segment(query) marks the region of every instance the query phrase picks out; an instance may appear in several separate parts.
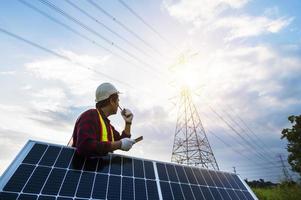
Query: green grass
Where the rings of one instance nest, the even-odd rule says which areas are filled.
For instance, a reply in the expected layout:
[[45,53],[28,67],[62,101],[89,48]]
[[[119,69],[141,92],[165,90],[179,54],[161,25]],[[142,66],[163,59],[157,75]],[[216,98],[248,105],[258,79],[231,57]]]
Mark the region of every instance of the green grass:
[[291,186],[285,185],[281,185],[271,188],[252,188],[253,192],[255,193],[259,200],[301,200],[301,186],[299,185],[289,185]]

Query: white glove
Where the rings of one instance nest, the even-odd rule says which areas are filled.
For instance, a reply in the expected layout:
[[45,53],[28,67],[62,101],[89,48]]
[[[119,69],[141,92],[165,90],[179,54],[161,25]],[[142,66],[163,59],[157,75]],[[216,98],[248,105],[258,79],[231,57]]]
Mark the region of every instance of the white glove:
[[128,138],[124,138],[122,139],[121,140],[121,150],[126,151],[130,150],[135,142],[135,140],[133,139]]
[[122,116],[125,121],[125,122],[130,123],[132,123],[133,117],[133,113],[128,109],[123,109],[121,113]]

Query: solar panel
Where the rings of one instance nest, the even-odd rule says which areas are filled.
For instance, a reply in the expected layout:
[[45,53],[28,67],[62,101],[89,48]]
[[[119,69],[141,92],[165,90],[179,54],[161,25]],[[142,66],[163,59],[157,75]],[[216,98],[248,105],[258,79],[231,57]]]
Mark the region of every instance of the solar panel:
[[74,148],[34,141],[29,141],[2,176],[0,180],[0,199],[10,200],[19,199],[43,200],[92,199],[125,199],[154,200],[158,199],[171,200],[185,199],[228,200],[256,200],[257,198],[244,181],[235,174],[231,173],[216,171],[181,165],[137,158],[115,154],[110,154],[104,157],[87,158],[79,156],[76,152]]

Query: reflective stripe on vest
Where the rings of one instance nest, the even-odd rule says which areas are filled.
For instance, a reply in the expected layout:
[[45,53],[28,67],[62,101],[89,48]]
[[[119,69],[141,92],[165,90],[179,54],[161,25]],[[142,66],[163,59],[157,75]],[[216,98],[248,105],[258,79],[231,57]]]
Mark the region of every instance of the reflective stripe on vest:
[[[106,126],[102,117],[100,114],[100,112],[96,109],[98,113],[99,118],[101,127],[102,128],[102,132],[101,132],[102,134],[101,141],[106,142],[108,141],[108,132]],[[110,125],[110,131],[112,140],[114,143],[114,137],[113,132],[111,127]]]

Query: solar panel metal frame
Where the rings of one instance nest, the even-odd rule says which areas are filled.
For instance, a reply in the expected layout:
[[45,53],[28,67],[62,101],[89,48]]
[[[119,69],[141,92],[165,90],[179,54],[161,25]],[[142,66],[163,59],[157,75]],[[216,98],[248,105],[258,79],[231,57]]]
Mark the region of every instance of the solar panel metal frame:
[[[56,146],[62,148],[62,149],[67,147],[66,146],[57,144],[53,144],[39,141],[29,140],[8,167],[4,172],[0,178],[0,192],[6,192],[3,189],[15,172],[35,144],[39,144],[51,146]],[[120,157],[133,159],[133,163],[135,159],[145,161],[149,161],[153,163],[153,167],[155,176],[155,181],[156,181],[159,199],[161,200],[163,199],[162,192],[160,184],[160,181],[162,181],[159,177],[157,166],[157,163],[162,164],[167,164],[175,166],[188,167],[192,169],[195,168],[210,171],[212,171],[217,172],[214,170],[208,169],[192,166],[188,166],[179,164],[153,160],[135,157],[118,154],[113,153],[109,153],[110,156],[114,155],[115,156],[120,156]],[[227,174],[231,174],[237,176],[241,183],[242,183],[254,200],[259,200],[250,188],[246,183],[239,175],[229,172],[217,171],[219,172]],[[74,149],[76,149],[72,147],[68,147],[66,148]],[[47,149],[46,149],[42,156],[46,153]],[[133,172],[134,172],[134,164],[132,164],[133,168]],[[134,175],[134,173],[132,178],[136,178]],[[62,181],[61,186],[62,188],[63,183]],[[24,193],[18,192],[22,195]],[[109,184],[110,183],[107,183],[107,188]],[[23,189],[25,188],[26,182]],[[168,181],[166,181],[170,183],[172,182]],[[45,180],[44,187],[46,182]],[[67,170],[70,168],[66,168]],[[33,171],[31,175],[34,173]],[[205,187],[209,187],[208,185]],[[84,166],[81,167],[84,168]],[[70,162],[72,161],[71,159]],[[51,173],[50,171],[49,174]],[[168,172],[167,175],[168,177]],[[180,179],[179,182],[180,184]]]

